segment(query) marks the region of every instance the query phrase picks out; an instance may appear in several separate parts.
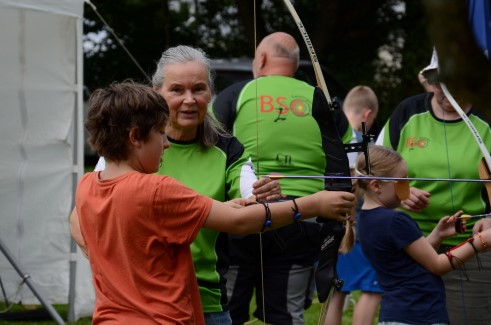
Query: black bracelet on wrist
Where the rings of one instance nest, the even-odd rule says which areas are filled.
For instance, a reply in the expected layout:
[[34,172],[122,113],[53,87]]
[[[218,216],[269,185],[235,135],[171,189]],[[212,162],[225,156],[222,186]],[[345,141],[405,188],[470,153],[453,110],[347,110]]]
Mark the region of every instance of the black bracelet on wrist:
[[266,228],[270,228],[272,226],[271,213],[270,209],[267,203],[261,202],[257,202],[263,205],[265,209],[265,221],[262,228],[260,232],[263,233]]
[[301,212],[300,214],[298,206],[297,204],[295,200],[296,199],[293,199],[294,209],[293,207],[291,208],[294,213],[292,219],[293,217],[293,221],[296,222],[301,218]]
[[476,255],[479,253],[479,252],[474,245],[474,238],[473,236],[469,238],[468,237],[467,242],[470,244],[474,251]]
[[473,249],[475,253],[476,260],[477,262],[479,272],[480,271],[482,267],[482,263],[478,254],[479,252],[474,245],[475,236],[471,236],[465,241],[468,242],[470,244]]

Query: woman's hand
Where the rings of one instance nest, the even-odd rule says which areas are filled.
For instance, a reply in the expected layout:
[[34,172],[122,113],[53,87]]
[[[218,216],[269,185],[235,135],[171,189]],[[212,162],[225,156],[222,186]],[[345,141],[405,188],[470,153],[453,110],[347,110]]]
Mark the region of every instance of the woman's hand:
[[428,198],[432,195],[430,193],[414,187],[410,187],[410,194],[409,198],[403,201],[401,201],[401,207],[407,210],[414,212],[419,212],[428,206],[430,202]]
[[255,182],[253,185],[253,193],[256,201],[272,201],[279,200],[285,197],[281,194],[281,188],[278,180],[273,180],[267,177],[263,177]]
[[476,222],[472,230],[473,235],[474,234],[477,234],[478,232],[482,232],[486,230],[491,228],[491,218],[482,218]]

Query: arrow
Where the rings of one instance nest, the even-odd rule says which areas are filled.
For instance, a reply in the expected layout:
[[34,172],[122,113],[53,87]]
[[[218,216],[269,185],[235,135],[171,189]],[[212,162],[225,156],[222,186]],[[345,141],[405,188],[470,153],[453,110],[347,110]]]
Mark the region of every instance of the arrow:
[[332,180],[341,179],[370,180],[393,181],[395,182],[400,181],[434,181],[457,182],[466,182],[487,183],[491,183],[491,180],[487,179],[478,179],[456,178],[421,178],[415,177],[411,178],[397,177],[388,177],[366,176],[345,176],[337,175],[333,176],[315,175],[289,175],[273,174],[260,176],[270,178],[274,180],[278,180],[284,178],[311,179],[334,179]]

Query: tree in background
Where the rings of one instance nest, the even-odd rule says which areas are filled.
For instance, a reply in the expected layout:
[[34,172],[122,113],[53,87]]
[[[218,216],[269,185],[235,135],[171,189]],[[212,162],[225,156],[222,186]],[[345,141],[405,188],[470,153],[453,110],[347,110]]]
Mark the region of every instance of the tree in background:
[[[488,120],[491,120],[491,111],[488,106],[491,100],[491,61],[483,54],[485,48],[489,54],[489,45],[479,48],[468,20],[467,9],[464,2],[459,0],[423,0],[427,14],[429,30],[438,52],[440,70],[439,75],[447,85],[451,93],[456,97],[463,98],[480,108]],[[482,10],[479,14],[483,14]]]
[[[367,84],[375,90],[381,102],[379,118],[381,125],[400,100],[422,91],[415,75],[428,63],[431,56],[432,44],[428,39],[422,3],[413,1],[385,0],[332,0],[328,1],[296,0],[294,5],[311,39],[320,61],[332,72],[347,89],[357,84]],[[204,49],[212,58],[253,56],[256,39],[260,39],[271,32],[280,30],[292,34],[302,46],[301,53],[304,59],[310,58],[295,24],[281,0],[254,0],[234,0],[191,0],[187,1],[167,0],[92,0],[98,11],[126,46],[147,74],[154,70],[154,66],[164,49],[179,44],[198,46]],[[86,4],[84,29],[87,47],[85,53],[85,83],[91,90],[109,83],[130,78],[145,82],[145,77],[103,25],[92,8]],[[102,34],[106,36],[96,42],[90,42],[90,36]]]

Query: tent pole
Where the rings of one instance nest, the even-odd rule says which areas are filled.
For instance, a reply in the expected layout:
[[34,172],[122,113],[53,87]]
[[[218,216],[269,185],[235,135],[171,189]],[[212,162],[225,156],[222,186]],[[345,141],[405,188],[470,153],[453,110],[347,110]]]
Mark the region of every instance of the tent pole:
[[76,253],[77,249],[75,241],[71,237],[70,242],[70,248],[71,254],[70,252],[69,271],[70,269],[69,276],[69,286],[68,303],[68,307],[67,320],[70,322],[76,322],[75,310],[76,276],[76,272],[77,260]]
[[54,308],[53,308],[51,304],[48,304],[45,300],[37,290],[34,285],[31,281],[31,278],[29,274],[22,272],[22,271],[12,256],[10,252],[3,242],[0,237],[0,249],[4,255],[22,279],[28,286],[32,292],[46,309],[55,321],[60,325],[65,325],[64,321]]
[[[75,197],[77,185],[84,172],[84,148],[83,125],[84,96],[83,83],[83,46],[82,42],[83,28],[83,19],[77,19],[76,28],[77,40],[76,44],[77,50],[77,64],[75,85],[77,90],[75,94],[76,100],[76,108],[74,112],[74,130],[73,161],[72,184],[72,211],[75,207]],[[76,302],[76,281],[77,259],[77,244],[70,235],[70,249],[69,272],[68,312],[67,319],[70,322],[75,322],[77,317],[75,310]]]

